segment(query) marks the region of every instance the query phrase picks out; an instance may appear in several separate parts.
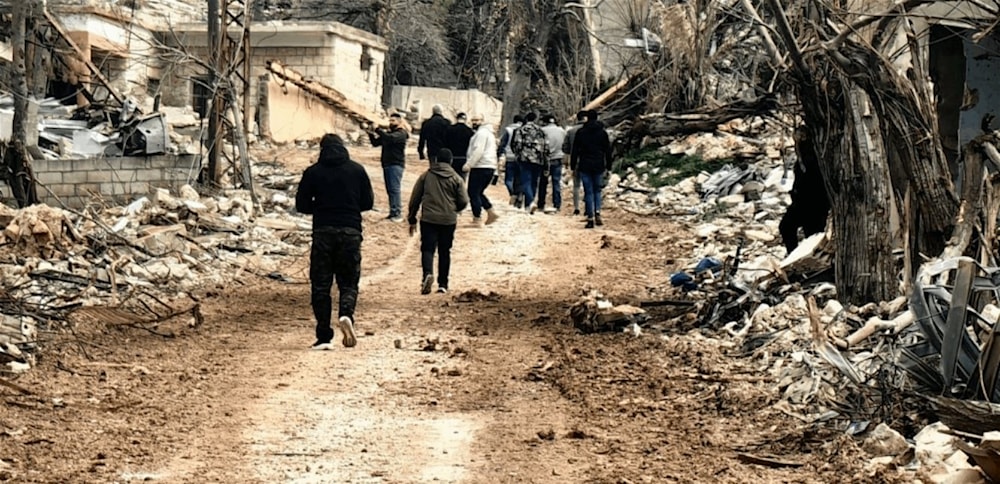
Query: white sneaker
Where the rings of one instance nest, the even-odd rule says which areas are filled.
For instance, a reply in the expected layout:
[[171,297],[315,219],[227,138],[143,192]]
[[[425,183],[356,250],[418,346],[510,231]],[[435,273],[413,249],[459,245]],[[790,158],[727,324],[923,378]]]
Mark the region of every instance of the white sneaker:
[[349,348],[357,345],[356,337],[353,323],[350,317],[344,316],[339,318],[336,324],[337,329],[343,334],[342,345]]
[[534,202],[529,206],[528,211],[530,212],[528,213],[533,215],[536,212],[537,208],[536,204]]
[[311,350],[322,351],[332,350],[332,344],[329,342],[324,342],[316,341],[310,348]]

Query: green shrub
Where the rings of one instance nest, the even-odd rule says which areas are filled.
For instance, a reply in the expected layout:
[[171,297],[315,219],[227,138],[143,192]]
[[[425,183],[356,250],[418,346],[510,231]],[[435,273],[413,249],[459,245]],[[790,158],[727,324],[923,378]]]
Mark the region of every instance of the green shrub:
[[627,175],[629,168],[633,169],[637,176],[641,179],[643,175],[647,176],[645,183],[654,188],[673,185],[685,179],[696,175],[703,171],[710,173],[717,171],[727,164],[733,164],[733,159],[705,160],[695,155],[673,155],[669,153],[660,151],[654,147],[649,147],[626,154],[618,160],[616,170],[623,178]]

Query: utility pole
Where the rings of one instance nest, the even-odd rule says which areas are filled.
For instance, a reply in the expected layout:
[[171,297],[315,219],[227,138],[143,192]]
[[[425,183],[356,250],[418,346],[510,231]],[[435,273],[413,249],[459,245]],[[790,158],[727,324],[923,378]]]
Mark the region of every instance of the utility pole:
[[222,139],[220,125],[221,112],[220,108],[224,102],[220,88],[223,81],[219,76],[221,59],[220,10],[220,0],[208,0],[208,44],[209,64],[208,83],[212,91],[212,99],[209,107],[208,152],[207,171],[205,181],[209,186],[217,187],[221,178],[219,162]]
[[14,114],[11,139],[4,154],[5,175],[19,206],[23,207],[37,203],[37,198],[28,150],[28,146],[37,144],[37,139],[29,140],[29,126],[35,126],[30,131],[37,135],[37,105],[34,101],[34,93],[29,87],[26,67],[28,63],[26,52],[29,19],[33,16],[38,0],[29,1],[13,2],[12,19],[12,57],[13,69],[11,82],[14,99]]

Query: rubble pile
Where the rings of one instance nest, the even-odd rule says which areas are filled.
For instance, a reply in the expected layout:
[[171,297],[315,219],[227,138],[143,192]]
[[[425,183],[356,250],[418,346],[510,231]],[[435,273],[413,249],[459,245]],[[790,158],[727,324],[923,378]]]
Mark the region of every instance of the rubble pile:
[[[160,112],[143,113],[152,107],[141,109],[134,101],[128,100],[120,107],[96,104],[80,107],[66,105],[53,98],[38,101],[38,148],[44,158],[51,159],[103,156],[118,156],[151,155],[167,153],[193,153],[190,136],[172,132],[170,128],[190,127],[197,123],[191,121],[192,115],[175,109],[169,112],[169,117]],[[0,95],[0,139],[10,139],[13,125],[14,108],[13,97],[9,95]]]
[[[679,136],[658,149],[665,156],[691,156],[708,162],[719,159],[733,161],[670,185],[658,185],[675,173],[638,163],[611,180],[612,200],[620,209],[640,215],[671,217],[694,234],[689,253],[681,258],[664,301],[644,301],[639,306],[686,303],[692,309],[682,317],[666,322],[613,311],[614,303],[593,296],[574,305],[570,315],[580,330],[626,330],[637,334],[660,330],[667,339],[697,343],[708,337],[728,347],[773,380],[780,397],[774,408],[808,425],[832,425],[861,440],[872,455],[871,468],[923,473],[934,482],[982,482],[982,475],[1000,480],[1000,455],[994,450],[1000,425],[1000,384],[1000,342],[993,333],[1000,317],[1000,269],[980,266],[976,261],[961,257],[926,262],[904,298],[856,306],[841,304],[832,281],[832,243],[824,232],[805,239],[790,255],[781,244],[778,224],[790,201],[789,192],[793,183],[791,137],[780,129],[749,136],[768,125],[757,120],[720,126],[717,132]],[[933,416],[940,419],[908,441],[883,423]],[[622,322],[616,328],[594,325],[604,317]],[[687,327],[693,317],[697,330],[680,334],[670,328]]]
[[[302,256],[311,224],[307,219],[290,211],[295,202],[287,190],[293,189],[295,177],[272,165],[262,165],[256,175],[270,188],[261,207],[255,207],[247,190],[228,190],[206,197],[187,185],[176,194],[158,187],[126,206],[78,212],[42,205],[16,210],[0,205],[0,371],[22,371],[30,367],[37,328],[70,320],[70,316],[90,308],[91,320],[105,321],[109,318],[126,322],[130,314],[137,323],[187,311],[177,309],[191,302],[191,295],[203,289],[228,285],[249,274],[284,280],[291,263]],[[135,311],[136,295],[147,295],[163,307],[155,311]],[[196,307],[191,313],[198,319]]]

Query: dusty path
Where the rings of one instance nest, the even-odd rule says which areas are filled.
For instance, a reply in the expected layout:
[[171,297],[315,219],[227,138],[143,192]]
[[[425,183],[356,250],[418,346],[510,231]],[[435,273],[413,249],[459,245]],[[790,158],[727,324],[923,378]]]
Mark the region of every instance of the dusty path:
[[[244,359],[259,369],[243,390],[257,389],[249,404],[240,406],[242,424],[233,430],[232,446],[243,450],[226,458],[231,462],[204,462],[192,468],[189,456],[181,456],[163,470],[152,474],[183,481],[206,475],[273,482],[495,482],[508,479],[515,483],[535,479],[538,472],[553,476],[551,467],[520,470],[504,461],[499,469],[490,469],[491,452],[499,451],[492,440],[499,434],[511,434],[509,418],[518,414],[523,431],[546,428],[568,417],[548,411],[542,416],[536,410],[556,407],[560,399],[554,391],[502,406],[456,409],[455,392],[466,386],[471,366],[484,366],[462,342],[477,331],[488,333],[490,323],[454,300],[464,290],[477,289],[511,298],[543,293],[572,268],[564,266],[550,278],[543,270],[562,258],[580,226],[572,217],[537,214],[533,217],[505,206],[506,197],[499,186],[490,190],[502,218],[488,228],[472,228],[470,212],[463,214],[456,236],[450,294],[419,295],[419,237],[406,238],[404,225],[380,220],[381,212],[368,215],[369,232],[394,231],[383,236],[403,238],[401,246],[388,253],[369,237],[364,248],[365,264],[358,315],[359,347],[328,352],[308,352],[312,326],[305,285],[287,307],[287,319],[274,323],[289,329],[274,342],[245,350]],[[527,365],[535,361],[516,361],[524,350],[516,348],[509,363]],[[410,169],[403,186],[407,196],[416,174]],[[429,340],[439,341],[440,351],[422,351]],[[381,188],[380,172],[370,169],[375,187]],[[565,474],[577,468],[564,459]],[[531,322],[521,319],[527,330]]]
[[[501,186],[490,190],[503,216],[496,225],[478,230],[467,225],[472,216],[465,212],[457,233],[450,294],[420,296],[417,241],[406,236],[406,225],[387,222],[381,174],[371,152],[361,152],[376,187],[378,212],[366,214],[362,291],[358,311],[359,346],[327,352],[308,351],[313,335],[306,266],[308,245],[281,270],[290,283],[250,275],[202,294],[205,324],[190,329],[184,321],[165,322],[159,330],[177,335],[167,339],[128,327],[79,326],[46,342],[40,366],[17,381],[37,393],[26,396],[0,395],[0,482],[14,475],[15,482],[237,482],[396,483],[855,482],[892,481],[863,471],[865,459],[851,439],[808,427],[775,409],[781,390],[735,349],[681,325],[672,335],[580,334],[566,321],[566,310],[585,290],[598,289],[619,303],[662,297],[670,262],[698,244],[669,220],[641,219],[610,209],[604,229],[584,231],[578,218],[565,214],[528,216],[508,208]],[[799,462],[798,467],[772,468],[740,462],[735,451],[748,451]],[[475,289],[497,296],[464,303],[459,294]],[[403,187],[407,195],[420,166],[412,166]],[[659,313],[653,320],[673,320],[673,315]]]

